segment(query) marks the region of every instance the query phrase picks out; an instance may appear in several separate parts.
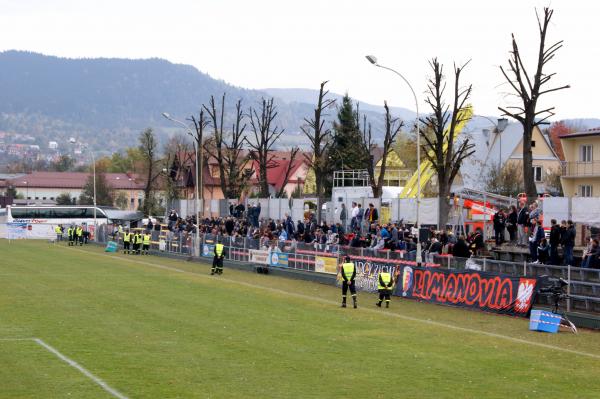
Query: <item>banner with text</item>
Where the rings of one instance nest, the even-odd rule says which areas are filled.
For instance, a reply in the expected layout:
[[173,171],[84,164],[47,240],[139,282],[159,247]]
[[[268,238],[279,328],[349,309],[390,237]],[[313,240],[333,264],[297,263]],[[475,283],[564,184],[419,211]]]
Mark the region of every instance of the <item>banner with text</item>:
[[269,262],[269,252],[265,250],[255,250],[251,249],[250,251],[249,249],[249,261],[252,263],[264,264],[268,264]]
[[[355,282],[357,289],[369,292],[377,292],[378,278],[380,272],[390,272],[393,276],[401,270],[402,266],[397,264],[387,263],[385,259],[381,259],[381,263],[374,260],[376,258],[370,258],[370,260],[364,259],[352,259],[356,267],[356,275]],[[341,285],[341,277],[339,277],[337,281],[338,285]]]
[[447,305],[474,308],[486,311],[526,317],[535,299],[534,297],[537,279],[501,275],[471,270],[454,270],[401,266],[394,295]]
[[317,272],[333,274],[337,274],[338,270],[338,258],[319,256],[315,256],[315,271]]

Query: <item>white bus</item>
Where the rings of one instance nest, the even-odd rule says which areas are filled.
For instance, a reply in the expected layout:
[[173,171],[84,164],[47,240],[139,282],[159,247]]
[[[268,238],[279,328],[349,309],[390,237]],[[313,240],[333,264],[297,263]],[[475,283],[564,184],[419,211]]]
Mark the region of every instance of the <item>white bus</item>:
[[94,206],[16,206],[12,205],[0,210],[0,238],[56,238],[55,227],[62,224],[65,230],[71,225],[83,225],[85,230],[89,231],[93,238],[95,231],[95,225],[100,226],[109,223],[127,223],[134,221],[141,220],[144,215],[140,212],[124,211],[108,207],[96,207],[96,216],[94,220]]

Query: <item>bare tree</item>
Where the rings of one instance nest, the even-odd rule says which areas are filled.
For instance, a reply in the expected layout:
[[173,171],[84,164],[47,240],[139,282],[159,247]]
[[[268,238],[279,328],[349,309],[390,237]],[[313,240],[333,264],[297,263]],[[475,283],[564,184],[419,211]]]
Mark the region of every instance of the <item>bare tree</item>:
[[[335,100],[325,98],[330,91],[323,89],[328,81],[323,81],[320,86],[320,89],[316,107],[314,110],[314,115],[311,119],[305,118],[306,125],[301,127],[302,131],[309,140],[311,145],[312,155],[305,154],[305,159],[310,168],[312,168],[315,174],[316,191],[317,199],[317,209],[321,210],[321,205],[323,201],[324,189],[324,184],[330,172],[328,164],[328,150],[331,143],[331,130],[324,128],[325,123],[324,116],[326,116],[325,111],[335,103]],[[322,222],[320,210],[317,214],[318,223]]]
[[383,153],[382,155],[380,172],[377,183],[377,189],[373,193],[377,192],[376,197],[380,197],[382,193],[382,189],[385,177],[387,167],[386,163],[389,154],[392,150],[398,136],[405,123],[398,118],[394,118],[392,117],[386,101],[384,101],[385,115],[385,134],[383,146]]
[[[285,193],[285,187],[288,183],[291,173],[295,165],[296,158],[299,152],[299,147],[293,147],[290,151],[290,155],[289,162],[284,173],[284,177],[280,188],[276,195],[277,198],[283,198]],[[278,163],[282,161],[276,161]]]
[[518,106],[499,107],[503,114],[520,122],[523,127],[523,175],[526,193],[528,197],[535,198],[537,194],[532,165],[532,158],[531,141],[534,127],[539,125],[555,114],[552,107],[537,111],[537,104],[540,97],[544,94],[571,87],[567,85],[557,87],[545,88],[555,73],[548,74],[543,71],[546,64],[554,58],[555,54],[563,45],[562,40],[546,47],[546,40],[547,30],[553,13],[552,9],[544,8],[544,16],[542,21],[536,10],[537,21],[540,38],[536,69],[532,79],[525,68],[515,36],[512,33],[512,48],[511,55],[508,61],[508,70],[500,66],[502,74],[522,104]]
[[236,102],[236,117],[230,134],[228,134],[230,141],[225,138],[222,141],[224,146],[223,157],[226,173],[227,189],[226,198],[239,198],[243,189],[244,181],[248,176],[244,174],[243,167],[247,160],[247,156],[242,156],[243,146],[245,139],[245,130],[247,126],[244,122],[244,114],[242,108],[242,101],[241,99]]
[[[197,165],[197,169],[199,175],[197,180],[199,185],[197,193],[199,193],[202,200],[204,197],[203,176],[203,165],[206,164],[206,160],[202,153],[204,152],[201,150],[206,148],[205,144],[204,133],[209,124],[209,121],[204,113],[204,109],[200,109],[197,119],[193,114],[189,119],[193,124],[195,133],[192,137],[194,141],[193,145],[195,152],[195,165]],[[196,185],[196,179],[193,184]]]
[[267,100],[263,98],[259,112],[251,106],[249,112],[250,120],[253,136],[251,140],[246,140],[251,150],[251,158],[257,162],[259,170],[258,177],[260,189],[259,195],[264,198],[269,197],[269,190],[267,176],[267,170],[276,166],[272,153],[274,145],[284,131],[273,123],[278,114],[273,98]]
[[157,150],[158,144],[152,129],[148,128],[143,131],[139,137],[139,149],[142,155],[144,163],[144,168],[146,172],[146,183],[144,191],[144,200],[142,206],[142,212],[146,215],[156,214],[158,210],[157,203],[154,193],[155,189],[154,184],[162,172],[161,163],[162,162],[157,156]]
[[223,154],[224,129],[225,99],[225,92],[221,98],[220,109],[217,109],[216,101],[212,94],[209,102],[209,106],[203,105],[204,110],[207,112],[213,127],[213,146],[207,148],[210,155],[216,160],[218,166],[220,181],[223,194],[228,194],[228,188],[225,170],[226,170],[225,161]]
[[[385,117],[385,133],[382,151],[381,163],[381,167],[379,172],[379,176],[376,176],[376,166],[372,159],[368,164],[367,169],[374,197],[379,198],[382,193],[382,189],[385,178],[387,158],[395,143],[398,135],[404,125],[403,121],[392,117],[386,101],[384,101]],[[372,141],[371,123],[367,124],[367,118],[363,115],[362,142],[363,150],[372,158],[371,153],[376,146]]]
[[466,138],[455,147],[455,138],[458,132],[457,126],[465,121],[462,110],[466,107],[466,103],[470,96],[472,89],[471,84],[461,89],[460,82],[460,74],[468,62],[459,67],[454,66],[454,81],[452,109],[445,102],[443,98],[446,86],[445,77],[443,73],[443,67],[435,57],[429,62],[433,72],[433,77],[429,78],[426,102],[431,107],[432,113],[423,120],[425,127],[420,133],[425,142],[424,149],[425,154],[436,173],[438,185],[439,208],[438,227],[444,229],[447,223],[449,207],[449,199],[450,189],[464,159],[473,154],[474,145]]

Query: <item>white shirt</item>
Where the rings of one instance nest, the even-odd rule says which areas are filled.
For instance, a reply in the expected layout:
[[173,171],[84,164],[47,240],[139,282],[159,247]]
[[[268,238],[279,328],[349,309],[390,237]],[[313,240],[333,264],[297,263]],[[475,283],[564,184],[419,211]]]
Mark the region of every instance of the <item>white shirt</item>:
[[352,217],[357,217],[359,213],[359,208],[357,207],[353,207],[352,210]]

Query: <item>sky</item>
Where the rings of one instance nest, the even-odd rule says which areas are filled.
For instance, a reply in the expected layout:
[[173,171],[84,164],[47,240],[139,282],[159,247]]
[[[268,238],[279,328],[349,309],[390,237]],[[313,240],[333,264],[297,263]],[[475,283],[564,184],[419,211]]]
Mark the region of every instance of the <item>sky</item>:
[[190,64],[216,78],[244,88],[318,88],[321,81],[328,80],[331,92],[347,93],[363,102],[382,104],[385,99],[390,105],[415,109],[413,97],[407,85],[391,72],[371,66],[363,56],[375,54],[381,64],[398,70],[414,87],[421,112],[428,111],[425,101],[427,78],[431,75],[428,61],[435,56],[444,64],[450,88],[453,84],[453,63],[462,64],[470,60],[460,83],[473,85],[472,103],[476,114],[499,116],[498,106],[514,104],[515,100],[499,70],[499,65],[507,65],[511,43],[511,33],[515,34],[529,70],[535,68],[539,38],[535,10],[548,5],[555,10],[549,31],[548,44],[564,39],[564,46],[546,68],[546,72],[557,72],[549,84],[559,86],[569,83],[572,88],[543,96],[538,108],[556,106],[556,119],[600,117],[600,111],[594,100],[600,91],[597,69],[600,62],[600,34],[596,26],[600,8],[600,2],[579,0],[530,1],[524,0],[484,1],[470,0],[436,1],[274,0],[176,0],[166,1],[144,0],[0,0],[0,51],[14,49],[72,58],[94,57],[143,58],[163,58],[175,63]]

